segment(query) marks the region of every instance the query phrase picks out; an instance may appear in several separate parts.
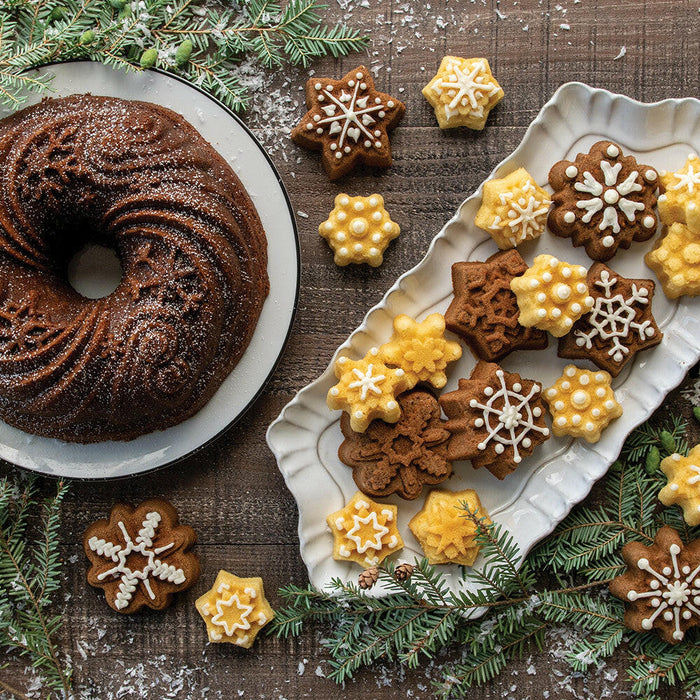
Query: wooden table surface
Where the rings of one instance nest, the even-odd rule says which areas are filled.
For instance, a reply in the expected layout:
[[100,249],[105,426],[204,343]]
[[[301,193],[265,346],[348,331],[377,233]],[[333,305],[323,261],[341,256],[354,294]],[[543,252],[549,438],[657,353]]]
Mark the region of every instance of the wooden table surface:
[[[409,674],[390,664],[362,673],[342,691],[324,676],[329,667],[319,643],[325,630],[308,630],[300,640],[265,639],[250,651],[206,643],[204,628],[192,602],[209,587],[220,567],[244,575],[262,575],[273,606],[281,604],[275,591],[288,582],[306,584],[306,572],[298,551],[296,506],[265,443],[265,429],[297,391],[319,375],[338,346],[399,276],[422,259],[433,236],[497,163],[515,148],[537,112],[563,82],[577,80],[646,101],[700,94],[700,17],[697,0],[470,0],[432,0],[428,5],[412,0],[330,0],[329,14],[372,36],[368,55],[320,61],[311,67],[317,75],[338,77],[363,61],[375,70],[377,87],[406,101],[407,113],[392,139],[395,164],[387,171],[360,170],[334,185],[324,175],[317,155],[291,144],[287,134],[304,113],[302,87],[310,72],[296,69],[275,75],[248,68],[245,73],[257,92],[245,120],[270,152],[286,186],[298,217],[302,265],[300,298],[292,335],[279,365],[265,391],[245,417],[216,442],[179,465],[156,473],[110,483],[74,483],[65,505],[61,539],[65,563],[65,621],[59,646],[73,658],[75,686],[83,698],[230,698],[431,697],[432,664]],[[152,495],[170,499],[198,533],[202,572],[200,582],[165,612],[123,616],[110,611],[99,592],[86,585],[81,535],[90,522],[106,516],[116,499],[137,502]],[[548,648],[513,663],[491,686],[469,692],[472,698],[616,698],[626,689],[622,655],[585,677],[571,673],[559,656],[566,640],[553,634]],[[481,133],[460,129],[441,133],[421,91],[445,54],[488,57],[506,96]],[[392,217],[402,225],[402,235],[388,248],[382,268],[337,268],[316,228],[342,190],[355,194],[382,193]],[[40,688],[24,662],[13,660],[0,676],[35,698]],[[669,400],[689,406],[677,390]],[[663,697],[682,698],[678,690]],[[0,476],[13,468],[0,465]]]

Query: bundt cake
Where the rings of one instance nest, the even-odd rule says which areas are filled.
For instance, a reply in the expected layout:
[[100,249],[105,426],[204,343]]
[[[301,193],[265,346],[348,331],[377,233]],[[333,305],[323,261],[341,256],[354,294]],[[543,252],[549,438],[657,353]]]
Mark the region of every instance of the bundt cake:
[[[176,424],[199,411],[238,362],[249,343],[269,289],[266,237],[253,203],[231,168],[189,123],[173,111],[149,103],[86,95],[47,100],[0,120],[0,419],[29,433],[80,443],[128,439]],[[100,299],[85,299],[67,283],[67,265],[72,256],[89,242],[115,248],[122,266],[122,279],[114,293]]]

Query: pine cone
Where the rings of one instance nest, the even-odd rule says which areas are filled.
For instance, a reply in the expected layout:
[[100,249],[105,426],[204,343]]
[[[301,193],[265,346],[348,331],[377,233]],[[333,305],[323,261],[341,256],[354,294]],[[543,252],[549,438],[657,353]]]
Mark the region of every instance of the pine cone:
[[406,581],[409,577],[410,578],[414,570],[414,566],[408,563],[403,563],[395,568],[394,575],[396,580],[400,582]]
[[377,567],[373,567],[363,571],[359,576],[358,582],[361,589],[369,589],[374,586],[378,579],[379,570]]

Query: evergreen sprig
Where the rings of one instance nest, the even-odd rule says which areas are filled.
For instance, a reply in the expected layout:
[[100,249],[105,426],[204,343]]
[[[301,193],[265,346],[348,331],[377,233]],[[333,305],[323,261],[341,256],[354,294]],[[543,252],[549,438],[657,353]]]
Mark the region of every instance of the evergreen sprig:
[[0,4],[0,102],[13,109],[22,105],[30,91],[39,92],[50,90],[50,78],[27,71],[47,63],[87,59],[130,70],[158,67],[174,73],[203,88],[234,110],[243,110],[248,102],[248,89],[239,77],[238,67],[243,57],[252,56],[267,68],[288,64],[307,66],[315,58],[328,55],[336,57],[364,49],[369,39],[343,24],[326,25],[323,18],[324,5],[315,0],[290,0],[284,6],[272,0],[244,0],[211,6],[200,0],[13,0]]
[[360,669],[382,659],[416,667],[424,659],[436,660],[438,650],[450,646],[453,659],[439,662],[441,676],[434,684],[440,697],[466,697],[469,687],[489,683],[514,659],[534,647],[543,648],[549,629],[565,626],[582,632],[565,657],[575,671],[584,671],[610,656],[624,643],[627,647],[629,688],[640,697],[654,700],[661,685],[682,685],[688,692],[700,689],[700,635],[697,628],[688,632],[683,643],[672,647],[654,633],[636,634],[623,626],[624,604],[607,594],[607,583],[626,569],[619,552],[626,542],[636,540],[650,545],[662,524],[674,526],[686,542],[700,537],[700,529],[685,525],[679,507],[660,508],[658,493],[666,481],[657,464],[673,451],[688,453],[684,420],[673,417],[668,426],[643,425],[631,434],[601,485],[602,503],[596,506],[579,506],[524,560],[512,535],[497,524],[489,524],[463,506],[464,516],[475,523],[483,562],[479,568],[464,570],[465,585],[451,590],[440,570],[424,560],[416,561],[413,574],[407,581],[397,581],[392,563],[380,566],[377,579],[390,594],[380,598],[336,578],[325,591],[291,585],[279,590],[288,605],[277,613],[272,630],[283,637],[300,635],[305,624],[313,623],[331,631],[323,643],[330,656],[331,679],[342,684]]

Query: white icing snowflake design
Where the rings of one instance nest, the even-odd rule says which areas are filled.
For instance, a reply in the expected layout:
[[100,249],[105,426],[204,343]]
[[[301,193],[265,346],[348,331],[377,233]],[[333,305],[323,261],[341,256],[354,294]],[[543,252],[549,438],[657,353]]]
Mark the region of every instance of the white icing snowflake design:
[[680,172],[673,173],[673,176],[678,182],[669,188],[673,190],[687,189],[690,194],[693,194],[696,186],[700,189],[700,169],[696,173],[692,163],[689,163],[686,173]]
[[[398,545],[398,540],[395,535],[391,536],[388,542],[384,543],[384,539],[389,533],[389,528],[379,523],[376,512],[370,510],[370,504],[364,501],[358,501],[355,505],[356,511],[367,510],[367,516],[361,516],[358,512],[352,515],[353,526],[346,532],[347,539],[354,543],[356,551],[360,554],[366,554],[365,560],[368,565],[376,565],[380,559],[367,550],[381,551],[385,545],[392,550]],[[363,526],[371,525],[374,536],[363,540],[359,534]],[[380,513],[385,516],[387,523],[393,519],[393,511],[384,508]],[[351,552],[347,547],[341,546],[339,553],[345,557],[349,557]],[[341,516],[336,522],[337,530],[343,530],[345,526],[344,520]]]
[[365,374],[359,368],[353,368],[352,373],[358,379],[349,384],[347,388],[354,389],[359,389],[360,397],[362,401],[366,400],[369,390],[376,395],[381,395],[382,392],[378,385],[386,380],[386,376],[382,374],[373,375],[374,369],[374,364],[368,364]]
[[589,349],[593,347],[593,339],[597,337],[604,341],[610,341],[611,346],[607,354],[616,362],[621,364],[630,349],[621,342],[632,332],[636,332],[642,341],[652,337],[656,331],[650,319],[639,323],[634,320],[639,312],[634,308],[634,304],[645,305],[649,303],[648,291],[645,287],[638,288],[633,282],[630,296],[626,299],[620,292],[612,296],[612,289],[618,281],[616,277],[611,278],[608,270],[603,270],[594,284],[604,290],[604,296],[597,297],[587,321],[592,327],[588,333],[577,329],[574,333],[577,346]]
[[[117,544],[95,536],[91,537],[87,543],[90,549],[106,559],[113,561],[117,565],[97,576],[100,581],[110,577],[121,579],[115,602],[117,608],[122,609],[128,606],[140,582],[152,601],[156,597],[151,586],[150,578],[182,585],[186,580],[185,572],[181,569],[164,562],[158,557],[175,546],[174,541],[154,549],[153,542],[162,517],[160,513],[154,511],[146,514],[135,541],[132,540],[123,522],[117,523],[122,533],[124,544]],[[141,563],[142,557],[146,559],[141,568],[131,568],[126,561],[133,552],[142,556],[135,558]]]
[[[473,425],[477,428],[484,428],[488,435],[477,446],[480,451],[484,451],[491,440],[496,441],[495,450],[497,454],[503,454],[506,446],[513,448],[513,460],[516,464],[522,461],[518,447],[531,448],[532,442],[528,436],[530,432],[537,432],[545,436],[549,436],[549,429],[535,424],[534,420],[542,415],[542,409],[538,407],[531,408],[530,402],[536,394],[540,392],[540,387],[534,383],[527,395],[522,394],[522,385],[518,382],[514,383],[512,389],[508,389],[502,369],[495,371],[501,387],[496,389],[488,385],[483,392],[488,398],[484,405],[475,399],[470,400],[470,407],[482,409],[482,417],[476,419]],[[495,404],[501,404],[502,408],[496,408]]]
[[[496,215],[489,228],[493,230],[502,230],[507,227],[511,228],[510,240],[514,245],[543,231],[545,221],[544,217],[547,213],[551,202],[544,202],[531,195],[527,198],[522,196],[515,200],[513,192],[502,192],[499,197],[501,205],[510,204],[510,209],[505,220],[501,219],[500,215]],[[530,182],[526,182],[521,191],[526,194],[535,188]]]
[[[253,610],[254,606],[245,604],[241,602],[237,592],[225,599],[223,595],[226,591],[230,591],[230,586],[223,581],[216,592],[222,596],[216,602],[216,613],[212,617],[211,622],[215,625],[223,627],[226,635],[231,638],[237,629],[245,631],[251,628],[249,617]],[[238,620],[229,624],[225,618],[225,614],[224,607],[231,608],[234,604],[240,612],[240,616]],[[252,588],[246,588],[244,592],[253,600],[256,596],[256,591]],[[240,638],[236,640],[236,644],[242,645],[247,643],[249,638],[246,634]],[[216,639],[221,639],[223,635],[212,633],[211,636]],[[266,617],[261,612],[260,617],[264,619]],[[265,624],[261,620],[259,624]]]
[[480,61],[475,63],[469,72],[465,72],[456,62],[448,64],[449,74],[448,78],[441,78],[432,85],[432,89],[440,96],[446,91],[450,96],[454,93],[450,102],[444,105],[445,115],[448,120],[453,116],[460,114],[459,107],[469,107],[468,116],[484,117],[484,105],[478,103],[478,98],[483,96],[490,97],[499,92],[499,87],[490,82],[484,82],[486,69],[485,64]]

